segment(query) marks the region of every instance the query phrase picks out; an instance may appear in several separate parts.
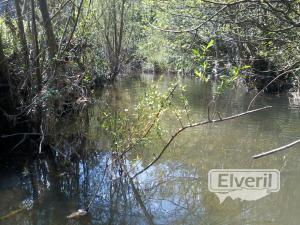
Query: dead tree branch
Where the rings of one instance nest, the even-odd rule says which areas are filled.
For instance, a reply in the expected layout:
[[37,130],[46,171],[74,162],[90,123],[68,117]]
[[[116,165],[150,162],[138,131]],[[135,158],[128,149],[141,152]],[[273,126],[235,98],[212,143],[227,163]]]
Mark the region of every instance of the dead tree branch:
[[249,111],[244,112],[239,114],[215,120],[209,120],[202,122],[191,124],[181,128],[175,132],[164,147],[158,156],[150,163],[144,168],[135,174],[132,178],[134,178],[141,174],[147,170],[154,164],[158,161],[168,148],[173,141],[174,141],[177,136],[187,129],[204,125],[212,123],[216,123],[234,119],[240,117],[256,112],[271,108],[273,106],[267,106],[265,107],[256,109]]
[[299,143],[300,143],[300,139],[298,140],[297,140],[284,146],[278,148],[265,152],[252,156],[255,159],[257,159],[271,154],[276,153],[280,151],[286,150],[287,149]]

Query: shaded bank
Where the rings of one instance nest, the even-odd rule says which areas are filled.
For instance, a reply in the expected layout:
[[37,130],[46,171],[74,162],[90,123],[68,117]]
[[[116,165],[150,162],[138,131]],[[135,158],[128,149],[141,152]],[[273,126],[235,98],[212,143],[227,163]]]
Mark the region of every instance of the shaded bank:
[[8,64],[8,60],[4,55],[1,36],[0,37],[0,125],[0,144],[1,148],[0,157],[6,160],[9,155],[13,155],[15,148],[19,146],[17,145],[28,146],[23,149],[33,149],[33,147],[29,148],[30,142],[24,135],[19,135],[8,137],[4,136],[18,133],[30,133],[33,131],[32,127],[34,123],[31,119],[19,111],[17,108],[19,105],[17,100],[15,92],[13,95],[14,90],[11,85],[10,80],[10,72]]

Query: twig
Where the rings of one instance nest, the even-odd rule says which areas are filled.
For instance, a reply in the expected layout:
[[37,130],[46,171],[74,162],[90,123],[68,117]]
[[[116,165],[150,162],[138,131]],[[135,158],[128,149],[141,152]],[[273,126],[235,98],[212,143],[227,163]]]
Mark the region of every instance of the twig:
[[71,3],[71,0],[69,0],[65,2],[54,14],[50,19],[53,20],[65,7],[70,1]]
[[261,2],[258,0],[244,0],[229,2],[228,3],[226,2],[208,1],[210,0],[201,0],[204,2],[213,4],[218,5],[224,5],[231,6],[244,3],[250,3],[248,2],[252,3]]
[[26,139],[26,135],[24,135],[22,139],[9,151],[12,152],[20,146]]
[[65,52],[68,46],[71,42],[73,38],[73,36],[76,30],[78,24],[80,13],[81,15],[81,11],[83,4],[84,0],[81,0],[80,5],[78,8],[77,17],[76,15],[75,23],[71,32],[69,39],[64,48],[62,51],[62,55]]
[[44,132],[42,126],[42,122],[40,126],[41,136],[42,134],[41,140],[39,146],[39,154],[41,154],[42,150],[42,145],[44,141],[45,137]]
[[255,159],[257,159],[271,154],[276,153],[280,151],[286,150],[287,149],[299,143],[300,143],[300,139],[298,140],[297,140],[284,146],[278,148],[265,152],[252,156]]
[[160,153],[153,161],[141,170],[135,174],[132,178],[134,178],[136,177],[147,170],[154,164],[158,161],[170,145],[180,133],[187,129],[204,125],[212,123],[216,123],[221,122],[228,120],[230,120],[246,115],[256,112],[271,108],[273,106],[267,106],[265,107],[256,109],[249,111],[244,112],[239,114],[223,118],[217,119],[218,120],[213,120],[196,123],[180,128],[169,140]]
[[2,135],[1,138],[7,138],[17,136],[24,135],[28,135],[39,136],[43,134],[40,133],[14,133],[16,134]]
[[69,16],[65,25],[65,27],[62,35],[60,41],[58,49],[57,57],[59,60],[60,56],[62,47],[63,41],[65,37],[65,36],[67,33],[68,28],[72,15],[72,8],[69,15]]

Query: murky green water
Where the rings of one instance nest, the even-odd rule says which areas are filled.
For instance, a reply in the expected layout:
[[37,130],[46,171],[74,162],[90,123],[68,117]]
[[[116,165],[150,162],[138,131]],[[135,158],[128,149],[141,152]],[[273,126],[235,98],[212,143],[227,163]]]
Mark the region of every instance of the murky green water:
[[[167,224],[236,225],[298,225],[300,221],[300,146],[295,146],[287,151],[256,160],[251,159],[251,155],[286,144],[300,137],[300,112],[298,107],[293,104],[288,95],[259,97],[254,107],[273,105],[272,109],[222,123],[204,126],[188,130],[178,137],[159,161],[146,172],[137,177],[132,184],[127,177],[121,176],[117,166],[111,172],[104,168],[113,160],[113,156],[107,151],[109,139],[104,137],[98,119],[105,97],[114,109],[130,109],[146,91],[152,81],[158,82],[162,90],[168,87],[168,82],[176,78],[168,76],[161,80],[157,76],[143,75],[139,77],[122,79],[114,87],[96,92],[95,104],[88,113],[76,118],[70,118],[58,125],[55,141],[52,146],[55,150],[52,155],[43,159],[30,160],[23,158],[12,160],[16,166],[12,168],[9,163],[1,165],[0,180],[0,224],[29,225],[102,224]],[[227,198],[221,205],[215,194],[208,191],[208,170],[221,168],[236,169],[277,169],[281,171],[281,190],[256,201],[243,201]],[[207,119],[207,104],[212,98],[213,86],[203,84],[192,78],[185,78],[181,80],[187,87],[187,95],[191,108],[191,120],[200,121]],[[223,117],[245,111],[254,94],[247,93],[242,87],[226,92],[218,102],[217,107]],[[138,170],[149,164],[151,156],[160,152],[163,141],[160,140],[150,148],[134,152],[124,161],[128,165],[136,163]],[[75,210],[87,207],[99,186],[99,191],[91,207],[89,215],[79,220],[67,220],[66,216]],[[174,117],[163,116],[162,125],[171,134],[181,125]]]

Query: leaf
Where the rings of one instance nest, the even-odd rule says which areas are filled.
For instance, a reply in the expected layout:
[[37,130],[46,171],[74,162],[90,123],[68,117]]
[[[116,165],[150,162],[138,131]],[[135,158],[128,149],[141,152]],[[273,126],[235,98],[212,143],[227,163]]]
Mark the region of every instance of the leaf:
[[201,78],[201,72],[197,70],[195,70],[195,76]]
[[199,56],[200,55],[199,50],[195,49],[192,50],[194,55],[197,56]]
[[215,42],[212,38],[212,41],[211,39],[209,43],[208,43],[206,48],[208,49],[212,47],[215,43]]
[[251,68],[251,66],[249,65],[243,65],[245,66],[241,67],[242,70]]
[[205,73],[200,72],[202,71],[197,71],[196,69],[195,74],[195,75],[203,81],[206,82],[208,82],[209,78],[206,78],[204,74]]

